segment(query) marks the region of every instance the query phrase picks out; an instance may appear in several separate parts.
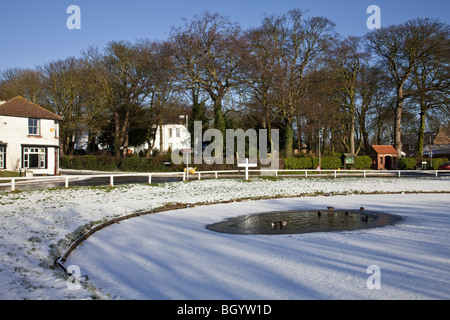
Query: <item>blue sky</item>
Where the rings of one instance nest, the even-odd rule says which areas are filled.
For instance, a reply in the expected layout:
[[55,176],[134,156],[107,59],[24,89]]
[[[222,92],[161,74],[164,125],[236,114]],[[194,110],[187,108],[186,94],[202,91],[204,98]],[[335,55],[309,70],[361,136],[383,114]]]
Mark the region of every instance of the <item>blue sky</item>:
[[[266,13],[283,13],[295,8],[308,10],[308,16],[325,16],[337,24],[336,31],[342,35],[363,35],[367,33],[366,21],[369,16],[366,12],[368,5],[378,5],[381,10],[381,27],[400,23],[416,17],[427,17],[438,18],[447,23],[450,21],[450,0],[430,0],[426,1],[406,0],[260,0],[82,0],[0,0],[0,71],[9,68],[33,68],[51,61],[72,56],[79,56],[81,51],[92,45],[102,48],[111,40],[132,40],[143,38],[162,40],[167,38],[172,26],[182,26],[182,18],[190,19],[194,14],[201,14],[204,10],[228,16],[240,24],[243,29],[259,25],[262,17]],[[70,15],[65,12],[70,5],[78,5],[81,10],[81,30],[69,30],[65,24]]]

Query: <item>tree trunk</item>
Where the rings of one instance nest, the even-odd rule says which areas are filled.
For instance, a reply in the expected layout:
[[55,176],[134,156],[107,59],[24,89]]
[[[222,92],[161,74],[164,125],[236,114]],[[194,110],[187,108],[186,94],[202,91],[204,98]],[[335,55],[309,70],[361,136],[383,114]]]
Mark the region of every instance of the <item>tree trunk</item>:
[[349,142],[349,152],[353,154],[355,153],[355,140],[356,122],[354,113],[352,113],[351,116],[350,123]]
[[360,121],[361,133],[363,141],[362,145],[364,149],[362,150],[366,153],[368,152],[370,148],[369,141],[369,133],[367,132],[366,121],[366,111],[362,112]]
[[164,134],[163,125],[161,124],[159,125],[160,131],[159,129],[160,135],[160,153],[163,154],[165,153],[164,148],[164,142],[165,138],[166,138]]
[[293,120],[290,118],[285,121],[285,154],[286,158],[290,158],[292,156],[293,146]]
[[300,154],[301,150],[301,146],[302,142],[301,135],[302,137],[301,125],[301,121],[299,116],[297,116],[297,122],[296,120],[297,130],[297,145],[298,151]]
[[118,113],[116,112],[114,112],[114,130],[113,145],[112,152],[113,156],[115,156],[119,153],[120,147],[120,141],[119,137],[120,133],[120,118]]
[[425,133],[426,117],[426,113],[424,105],[421,102],[420,122],[420,124],[418,134],[418,141],[416,157],[421,158],[423,157],[424,137]]
[[222,132],[223,136],[225,136],[226,128],[225,121],[222,109],[222,105],[221,100],[222,99],[218,98],[214,100],[214,127],[220,131]]
[[398,156],[398,158],[401,158],[402,146],[401,136],[402,134],[402,128],[401,126],[403,106],[404,102],[403,83],[399,86],[399,87],[397,91],[397,98],[395,111],[394,118],[394,146],[397,152]]

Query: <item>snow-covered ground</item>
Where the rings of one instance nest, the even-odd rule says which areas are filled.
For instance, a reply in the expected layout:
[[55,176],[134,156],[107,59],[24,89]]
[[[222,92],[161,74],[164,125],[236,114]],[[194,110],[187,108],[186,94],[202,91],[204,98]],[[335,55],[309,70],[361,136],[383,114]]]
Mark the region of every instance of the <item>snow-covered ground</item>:
[[[240,179],[179,182],[158,185],[136,185],[98,188],[84,187],[65,189],[27,191],[15,193],[0,193],[0,299],[85,299],[94,298],[149,299],[407,299],[450,299],[450,293],[450,209],[450,178],[376,178],[302,179],[288,178],[275,180],[254,178],[248,183]],[[249,236],[222,234],[204,229],[204,225],[247,213],[277,210],[324,208],[329,205],[339,208],[359,208],[362,204],[368,209],[399,214],[405,218],[401,223],[386,227],[359,231],[276,236]],[[274,197],[294,197],[201,206],[138,217],[108,227],[94,234],[69,256],[66,266],[77,265],[82,273],[89,275],[89,281],[79,288],[70,289],[61,270],[51,268],[56,258],[63,254],[75,237],[98,223],[139,211],[146,211],[171,203],[214,202],[267,196]],[[379,266],[381,289],[368,290],[366,282],[371,275],[365,271],[372,265]],[[299,195],[341,193],[349,195],[305,197]],[[427,194],[408,194],[411,192],[439,192]],[[376,194],[381,192],[400,192],[400,194]],[[377,193],[373,195],[360,195],[360,193]]]

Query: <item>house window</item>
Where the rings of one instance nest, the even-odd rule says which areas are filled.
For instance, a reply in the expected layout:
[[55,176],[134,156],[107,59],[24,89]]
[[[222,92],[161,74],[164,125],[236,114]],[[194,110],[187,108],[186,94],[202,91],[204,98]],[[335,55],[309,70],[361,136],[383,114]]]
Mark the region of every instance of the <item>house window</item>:
[[28,118],[28,134],[31,135],[38,135],[40,134],[39,125],[39,119]]
[[380,156],[380,164],[383,164],[383,156]]
[[23,150],[23,168],[31,168],[40,169],[47,168],[47,148],[37,147],[24,147]]
[[5,162],[6,156],[6,150],[5,146],[0,146],[0,169],[5,169],[5,164],[6,160]]
[[181,131],[178,127],[176,130],[176,137],[179,138],[180,138],[181,132]]
[[171,138],[172,138],[172,128],[169,128],[168,131],[168,137]]
[[414,144],[409,144],[409,150],[414,150],[414,146],[415,148]]

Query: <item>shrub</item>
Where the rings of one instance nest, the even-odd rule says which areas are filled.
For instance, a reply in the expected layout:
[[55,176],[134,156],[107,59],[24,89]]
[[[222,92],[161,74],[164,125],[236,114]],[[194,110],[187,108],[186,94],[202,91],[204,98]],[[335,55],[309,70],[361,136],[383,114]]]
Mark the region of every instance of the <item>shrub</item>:
[[356,169],[370,169],[372,164],[372,159],[368,156],[359,156],[355,158],[355,165],[354,165]]
[[436,170],[437,170],[440,165],[444,163],[449,162],[450,161],[446,158],[433,158],[433,163],[432,161],[433,169]]
[[83,168],[87,170],[97,170],[98,166],[98,164],[97,157],[96,157],[92,155],[87,155],[82,157]]
[[285,158],[284,161],[284,168],[287,169],[312,169],[313,165],[313,163],[312,158]]
[[[316,169],[319,164],[319,158],[284,158],[284,169]],[[321,157],[321,169],[336,169],[341,167],[341,159],[337,157]]]
[[120,162],[119,168],[121,171],[144,172],[162,172],[171,171],[171,167],[166,167],[164,157],[151,158],[147,159],[148,158],[126,157]]
[[416,159],[414,158],[400,158],[398,162],[398,165],[399,169],[404,170],[410,170],[415,169],[416,165]]
[[97,170],[106,171],[113,171],[118,169],[118,167],[119,163],[117,162],[113,156],[109,155],[102,155],[97,157]]
[[[341,159],[337,157],[322,157],[321,160],[321,168],[324,169],[336,169],[341,167],[342,163]],[[318,158],[312,158],[314,159],[313,164],[313,168],[315,169],[319,165],[319,161]]]
[[71,163],[70,168],[70,169],[83,170],[84,168],[82,158],[81,156],[75,156],[74,158],[73,156],[70,162]]
[[0,177],[20,177],[20,172],[16,172],[0,170]]
[[71,164],[70,159],[68,156],[63,156],[61,157],[60,158],[60,167],[62,168],[69,169],[71,168]]

